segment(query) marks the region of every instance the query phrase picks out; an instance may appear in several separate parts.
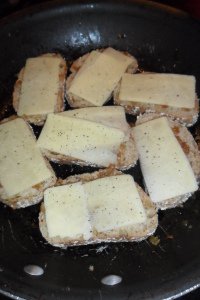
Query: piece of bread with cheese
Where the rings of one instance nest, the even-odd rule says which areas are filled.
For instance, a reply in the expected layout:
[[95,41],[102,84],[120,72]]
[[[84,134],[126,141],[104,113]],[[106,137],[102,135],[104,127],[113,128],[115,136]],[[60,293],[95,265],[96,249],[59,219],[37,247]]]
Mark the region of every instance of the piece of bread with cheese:
[[72,163],[80,165],[89,165],[99,167],[108,167],[112,165],[121,170],[130,168],[136,164],[138,157],[132,132],[126,121],[124,112],[121,108],[109,107],[99,107],[97,108],[87,108],[68,111],[58,114],[49,114],[41,133],[37,142],[43,153],[49,160],[60,163]]
[[13,117],[15,118],[4,119],[0,124],[0,197],[0,201],[13,208],[20,208],[29,206],[37,203],[41,201],[43,197],[44,190],[49,187],[53,186],[56,182],[56,177],[49,163],[42,155],[36,144],[36,140],[31,128],[22,118]]
[[101,106],[109,100],[113,94],[113,92],[118,83],[125,72],[135,72],[138,66],[137,61],[135,58],[126,52],[121,52],[116,50],[112,48],[107,48],[100,50],[95,50],[81,57],[74,62],[71,67],[71,75],[68,77],[66,85],[67,87],[67,99],[70,106],[76,108],[92,106]]
[[117,242],[140,241],[153,234],[157,227],[158,221],[156,207],[137,183],[135,183],[132,175],[126,175],[114,169],[105,169],[94,173],[71,176],[64,180],[60,180],[60,185],[46,190],[44,196],[44,203],[42,203],[39,218],[39,224],[40,230],[43,236],[51,245],[65,248],[69,246],[93,244],[103,242]]
[[66,77],[67,68],[65,60],[58,54],[53,53],[49,53],[36,57],[27,59],[26,62],[25,67],[21,69],[18,75],[18,78],[15,84],[13,94],[13,105],[16,112],[18,116],[23,117],[27,121],[37,125],[43,125],[44,122],[48,113],[59,112],[64,110],[65,77]]
[[136,115],[147,112],[155,112],[169,117],[187,126],[192,126],[197,121],[199,110],[199,102],[197,98],[195,87],[196,81],[194,76],[173,74],[149,73],[143,73],[139,74],[124,74],[114,93],[114,100],[115,104],[124,106],[127,113]]
[[174,207],[186,201],[198,188],[198,183],[200,176],[200,154],[196,142],[187,128],[176,121],[172,121],[164,117],[154,114],[144,114],[138,118],[136,125],[133,129],[133,132],[139,156],[140,164],[146,187],[151,199],[159,208],[164,209]]

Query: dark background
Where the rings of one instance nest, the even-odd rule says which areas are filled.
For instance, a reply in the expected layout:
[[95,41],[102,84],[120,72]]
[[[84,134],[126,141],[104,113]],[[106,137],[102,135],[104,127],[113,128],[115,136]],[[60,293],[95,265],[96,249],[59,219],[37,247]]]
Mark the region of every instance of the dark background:
[[[172,6],[186,11],[192,15],[197,18],[200,18],[200,1],[198,0],[154,0],[154,1]],[[29,6],[37,3],[46,2],[50,0],[0,0],[0,16],[3,16],[12,12]]]
[[[14,12],[32,5],[42,2],[47,2],[47,0],[0,0],[0,18],[8,15]],[[200,0],[174,0],[176,1],[168,0],[159,0],[155,1],[158,2],[172,6],[186,11],[194,17],[200,19]],[[178,299],[185,300],[200,299],[200,289],[199,289],[187,295],[180,298]],[[0,296],[0,300],[4,300],[8,299],[8,298],[1,295]]]

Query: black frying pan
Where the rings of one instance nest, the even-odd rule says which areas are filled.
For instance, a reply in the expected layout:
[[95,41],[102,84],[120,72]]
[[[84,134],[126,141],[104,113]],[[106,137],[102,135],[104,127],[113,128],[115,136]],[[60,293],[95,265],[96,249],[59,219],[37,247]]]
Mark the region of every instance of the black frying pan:
[[[156,233],[161,242],[156,246],[152,245],[148,240],[140,243],[122,243],[97,245],[72,248],[65,250],[53,248],[44,241],[38,229],[38,217],[39,205],[24,209],[14,211],[0,204],[0,292],[28,299],[150,299],[173,298],[198,286],[200,282],[200,196],[197,192],[183,207],[169,210],[159,213],[160,225]],[[24,64],[26,58],[47,52],[56,51],[64,55],[66,59],[71,60],[93,49],[110,45],[121,50],[127,50],[138,58],[141,68],[152,71],[194,74],[197,78],[197,89],[200,96],[200,57],[200,24],[181,12],[149,2],[139,1],[108,1],[104,2],[58,1],[38,6],[3,20],[0,25],[0,97],[1,119],[14,113],[11,107],[11,96],[13,84],[16,78],[16,74]],[[86,168],[69,167],[58,168],[53,164],[58,176],[64,177],[68,175],[93,170]],[[33,264],[41,266],[44,270],[44,274],[39,277],[33,277],[24,273],[24,265]],[[120,275],[123,282],[113,287],[105,286],[101,283],[101,279],[108,274]],[[141,185],[142,183],[139,166],[129,171]],[[35,132],[39,133],[40,129],[35,127]],[[198,126],[191,130],[194,134]]]

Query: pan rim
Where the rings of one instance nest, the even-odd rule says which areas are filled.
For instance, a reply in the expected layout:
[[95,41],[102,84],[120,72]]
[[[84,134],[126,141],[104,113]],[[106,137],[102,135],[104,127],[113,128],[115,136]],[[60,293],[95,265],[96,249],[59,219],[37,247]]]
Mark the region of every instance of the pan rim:
[[159,3],[151,0],[95,0],[49,0],[43,3],[35,4],[28,7],[22,9],[16,12],[14,12],[0,19],[0,26],[10,23],[28,15],[36,14],[41,12],[42,14],[46,10],[52,10],[60,5],[65,6],[83,6],[87,7],[92,6],[91,8],[94,8],[103,4],[108,7],[113,4],[117,7],[121,5],[135,5],[149,9],[157,10],[157,11],[166,13],[175,17],[180,18],[190,18],[194,21],[200,23],[200,21],[192,17],[186,12],[180,9],[172,7],[166,4]]
[[[98,0],[87,1],[75,0],[76,1],[70,0],[55,0],[53,1],[49,1],[42,4],[34,5],[28,8],[26,8],[19,12],[10,15],[0,20],[0,26],[9,24],[23,17],[27,16],[27,14],[38,14],[39,12],[43,13],[46,10],[53,10],[61,4],[64,6],[73,5],[71,6],[77,5],[77,6],[81,5],[86,6],[94,4],[94,8],[97,5],[101,5],[104,3],[109,6],[111,4],[115,2],[118,6],[126,4],[126,3],[132,5],[137,5],[141,6],[141,4],[148,8],[156,9],[157,11],[161,11],[174,16],[178,18],[187,18],[185,19],[191,18],[191,21],[198,22],[199,25],[200,22],[192,18],[186,13],[178,9],[172,8],[169,6],[151,1],[143,0],[125,0],[127,1],[119,0],[116,1],[112,0],[105,1],[105,0],[98,1]],[[166,298],[167,300],[171,299],[175,299],[188,293],[194,290],[200,286],[200,283],[192,285],[191,287],[186,289],[182,292],[178,293],[172,297]],[[25,299],[18,296],[15,296],[11,293],[7,292],[0,288],[0,293],[4,294],[7,293],[8,296],[14,299]]]

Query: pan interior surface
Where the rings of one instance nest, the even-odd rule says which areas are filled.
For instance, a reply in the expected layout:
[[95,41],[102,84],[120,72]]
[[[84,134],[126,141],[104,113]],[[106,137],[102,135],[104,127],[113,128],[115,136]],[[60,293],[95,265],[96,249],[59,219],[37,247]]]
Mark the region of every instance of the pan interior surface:
[[[91,299],[162,299],[171,297],[175,298],[185,292],[197,287],[200,280],[200,242],[199,238],[200,226],[200,195],[197,191],[182,207],[172,209],[159,213],[159,226],[155,234],[157,238],[157,245],[153,244],[148,240],[138,243],[118,243],[94,245],[69,248],[65,250],[54,248],[45,242],[38,229],[38,219],[39,205],[14,211],[0,203],[0,288],[2,293],[26,299]],[[49,52],[60,52],[68,62],[93,49],[111,46],[117,49],[128,51],[137,58],[141,69],[157,72],[166,72],[195,75],[197,79],[197,92],[200,96],[200,71],[199,67],[200,39],[200,24],[181,12],[143,1],[98,1],[94,2],[72,1],[55,1],[33,8],[3,20],[0,24],[0,119],[6,118],[14,113],[11,103],[13,85],[16,79],[16,74],[24,65],[26,58]],[[64,178],[69,175],[94,171],[92,168],[69,166],[58,167],[56,164],[52,164],[58,176]],[[30,276],[23,269],[28,265],[40,266],[45,273],[40,276]],[[128,171],[140,185],[143,185],[140,169],[138,165]],[[118,276],[109,278],[110,282],[116,279],[118,284],[111,286],[104,284],[106,275],[114,275]],[[191,130],[195,137],[199,129],[199,121]],[[40,127],[34,127],[36,134],[40,132]]]

